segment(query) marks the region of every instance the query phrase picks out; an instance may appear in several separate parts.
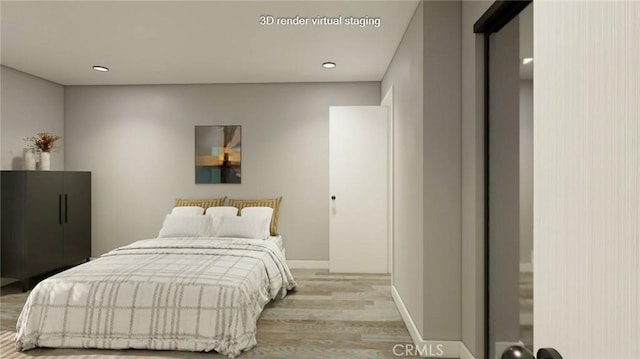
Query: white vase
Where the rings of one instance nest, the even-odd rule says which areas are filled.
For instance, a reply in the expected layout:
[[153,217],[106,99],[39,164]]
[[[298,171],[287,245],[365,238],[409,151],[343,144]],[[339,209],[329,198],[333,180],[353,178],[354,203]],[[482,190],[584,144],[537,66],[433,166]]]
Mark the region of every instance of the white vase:
[[36,168],[36,163],[35,152],[33,149],[29,148],[25,148],[23,153],[24,169],[25,170],[35,170]]
[[50,170],[50,153],[48,152],[41,152],[40,155],[40,163],[39,161],[40,168],[38,169],[46,171]]

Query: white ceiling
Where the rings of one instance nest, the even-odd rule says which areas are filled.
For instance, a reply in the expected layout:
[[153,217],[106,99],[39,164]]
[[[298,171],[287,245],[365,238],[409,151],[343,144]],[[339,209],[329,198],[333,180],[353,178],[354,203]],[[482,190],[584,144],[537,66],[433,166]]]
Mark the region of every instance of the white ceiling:
[[[65,85],[213,83],[371,81],[381,80],[419,1],[99,1],[3,1],[1,5],[1,64]],[[289,26],[277,25],[263,26],[258,23],[260,15],[313,17],[330,16],[381,17],[381,26]],[[320,67],[323,61],[335,61],[338,66],[330,71]],[[94,65],[104,65],[112,70],[107,73],[100,73],[90,69]]]

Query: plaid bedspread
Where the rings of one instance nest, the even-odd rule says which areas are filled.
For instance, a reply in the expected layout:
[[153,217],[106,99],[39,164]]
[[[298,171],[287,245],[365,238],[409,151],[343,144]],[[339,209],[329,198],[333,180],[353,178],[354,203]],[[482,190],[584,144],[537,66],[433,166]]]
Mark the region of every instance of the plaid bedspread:
[[145,239],[112,251],[95,260],[60,273],[39,283],[30,294],[17,323],[16,350],[26,350],[38,347],[52,347],[122,349],[129,348],[163,350],[206,351],[214,350],[231,358],[256,345],[256,322],[264,306],[273,298],[286,296],[287,290],[295,288],[295,282],[276,244],[260,240],[180,239]]

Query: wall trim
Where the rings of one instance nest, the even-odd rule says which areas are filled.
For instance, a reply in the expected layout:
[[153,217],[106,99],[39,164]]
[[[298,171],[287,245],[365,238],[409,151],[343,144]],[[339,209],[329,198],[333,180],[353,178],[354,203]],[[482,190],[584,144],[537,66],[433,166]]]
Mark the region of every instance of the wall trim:
[[460,359],[476,359],[463,342],[461,342],[460,345]]
[[392,84],[381,101],[380,106],[388,108],[388,129],[387,133],[388,137],[387,148],[388,148],[387,159],[388,163],[387,174],[387,199],[388,203],[387,208],[387,220],[388,224],[387,233],[387,272],[391,274],[391,283],[395,284],[394,277],[393,262],[394,258],[393,253],[394,245],[393,241],[394,235],[394,170],[393,172],[394,164],[394,104],[393,97],[394,91],[394,87]]
[[515,17],[527,6],[532,2],[532,0],[508,1],[496,0],[474,24],[474,33],[492,33],[497,32],[510,21]]
[[418,345],[422,340],[421,334],[419,332],[404,303],[401,298],[399,293],[394,285],[391,285],[391,291],[392,297],[397,307],[414,343],[414,344]]
[[[441,358],[450,358],[475,359],[471,354],[464,344],[460,341],[430,340],[424,340],[409,313],[402,299],[395,286],[391,285],[391,293],[395,303],[400,313],[414,343],[417,347],[422,348],[426,347],[431,350],[426,350],[427,354],[422,357]],[[441,351],[437,349],[441,347]],[[432,352],[432,356],[428,354]]]
[[329,269],[329,262],[321,260],[287,260],[287,264],[290,269]]

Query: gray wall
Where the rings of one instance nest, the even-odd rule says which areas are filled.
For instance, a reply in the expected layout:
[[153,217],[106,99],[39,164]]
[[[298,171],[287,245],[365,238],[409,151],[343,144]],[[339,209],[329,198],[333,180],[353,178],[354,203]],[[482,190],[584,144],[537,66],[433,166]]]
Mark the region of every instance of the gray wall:
[[484,292],[484,256],[483,252],[484,230],[484,160],[483,156],[484,140],[483,112],[484,108],[483,51],[483,36],[473,34],[473,25],[494,1],[462,1],[462,12],[461,34],[462,42],[462,199],[462,341],[475,358],[483,358]]
[[[380,83],[278,84],[67,87],[65,91],[67,163],[67,170],[88,170],[93,172],[93,255],[99,255],[109,250],[136,240],[156,237],[165,214],[169,212],[176,197],[199,198],[213,198],[226,195],[233,198],[268,198],[283,196],[280,215],[280,230],[283,235],[289,259],[306,260],[328,260],[328,125],[329,105],[380,105]],[[194,125],[242,125],[242,185],[194,185]]]
[[[63,170],[65,158],[64,144],[64,89],[61,85],[0,65],[0,103],[1,107],[0,124],[0,170],[23,170],[23,149],[29,144],[22,139],[35,135],[40,132],[48,132],[62,136],[63,138],[57,142],[59,149],[51,155],[51,170]],[[2,277],[0,284],[5,285],[15,280]]]
[[422,331],[423,325],[423,181],[423,17],[423,4],[419,5],[399,47],[382,81],[382,93],[385,94],[393,86],[394,96],[394,234],[393,271],[394,285],[418,329]]
[[1,115],[2,119],[0,131],[1,142],[0,153],[2,170],[23,170],[23,150],[28,144],[23,138],[34,136],[40,132],[47,132],[62,136],[56,143],[59,149],[51,155],[51,170],[63,170],[65,161],[64,114],[64,87],[60,85],[1,65]]
[[520,85],[520,144],[519,148],[520,154],[520,263],[527,264],[531,264],[532,260],[531,256],[533,249],[533,80],[521,80]]
[[424,193],[423,206],[424,243],[423,247],[424,303],[424,316],[423,337],[433,340],[460,340],[461,332],[461,112],[461,23],[461,3],[448,1],[426,1],[424,5],[424,50],[423,149],[423,189]]
[[394,90],[394,166],[395,177],[394,284],[423,340],[446,341],[457,341],[461,339],[462,322],[461,307],[461,166],[461,68],[461,2],[429,1],[420,4],[382,82],[382,94],[392,86]]

